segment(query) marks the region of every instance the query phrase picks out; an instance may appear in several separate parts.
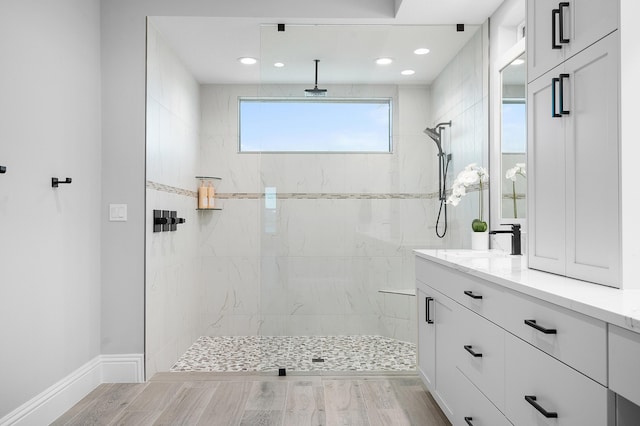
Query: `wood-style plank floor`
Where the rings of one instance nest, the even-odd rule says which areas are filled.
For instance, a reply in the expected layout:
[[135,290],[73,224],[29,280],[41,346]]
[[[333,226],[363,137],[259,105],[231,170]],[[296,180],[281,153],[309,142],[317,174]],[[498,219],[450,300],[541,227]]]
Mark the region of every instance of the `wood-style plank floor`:
[[295,376],[277,377],[254,375],[223,375],[212,373],[160,373],[144,384],[102,384],[52,424],[57,425],[245,425],[288,425],[297,426],[314,425],[392,425],[449,426],[449,422],[416,376]]

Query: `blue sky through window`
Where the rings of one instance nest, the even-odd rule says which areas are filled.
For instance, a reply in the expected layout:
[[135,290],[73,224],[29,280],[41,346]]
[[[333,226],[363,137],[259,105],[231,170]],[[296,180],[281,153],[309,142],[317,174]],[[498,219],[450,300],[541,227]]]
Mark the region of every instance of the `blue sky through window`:
[[278,99],[244,99],[240,98],[240,152],[390,152],[391,142],[391,99],[365,100],[307,99],[286,100]]
[[526,106],[524,102],[504,102],[502,106],[502,153],[526,153]]

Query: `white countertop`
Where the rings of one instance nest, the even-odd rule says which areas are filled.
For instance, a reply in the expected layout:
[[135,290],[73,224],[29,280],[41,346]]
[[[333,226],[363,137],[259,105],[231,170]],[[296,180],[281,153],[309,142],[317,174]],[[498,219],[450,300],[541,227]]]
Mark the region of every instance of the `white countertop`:
[[587,315],[618,326],[640,333],[640,290],[622,290],[599,285],[536,270],[527,268],[525,256],[512,256],[505,252],[494,250],[484,251],[462,250],[413,250],[417,256],[508,288]]

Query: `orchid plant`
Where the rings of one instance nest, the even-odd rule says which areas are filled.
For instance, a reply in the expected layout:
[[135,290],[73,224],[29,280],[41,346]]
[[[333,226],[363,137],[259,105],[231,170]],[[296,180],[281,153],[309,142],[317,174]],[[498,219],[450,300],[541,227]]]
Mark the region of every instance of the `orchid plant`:
[[479,213],[478,218],[474,219],[472,223],[472,228],[474,232],[485,232],[488,227],[487,223],[483,220],[483,184],[488,183],[488,174],[486,169],[477,165],[476,163],[471,163],[464,168],[457,176],[452,186],[452,192],[446,202],[454,206],[458,205],[462,197],[467,193],[466,188],[472,185],[479,184]]
[[512,181],[512,190],[513,202],[514,218],[518,218],[517,211],[517,206],[516,201],[517,199],[516,194],[516,190],[515,185],[517,176],[519,175],[526,179],[526,168],[525,163],[516,163],[515,167],[508,169],[505,176],[507,180],[508,179]]

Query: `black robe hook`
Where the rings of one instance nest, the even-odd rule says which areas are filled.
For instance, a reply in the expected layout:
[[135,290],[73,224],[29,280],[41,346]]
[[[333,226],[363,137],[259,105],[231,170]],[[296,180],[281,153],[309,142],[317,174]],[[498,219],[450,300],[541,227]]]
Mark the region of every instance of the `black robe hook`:
[[54,177],[52,177],[51,182],[51,184],[53,188],[57,188],[59,184],[68,184],[72,183],[72,179],[67,177],[65,180],[59,180],[58,178]]

